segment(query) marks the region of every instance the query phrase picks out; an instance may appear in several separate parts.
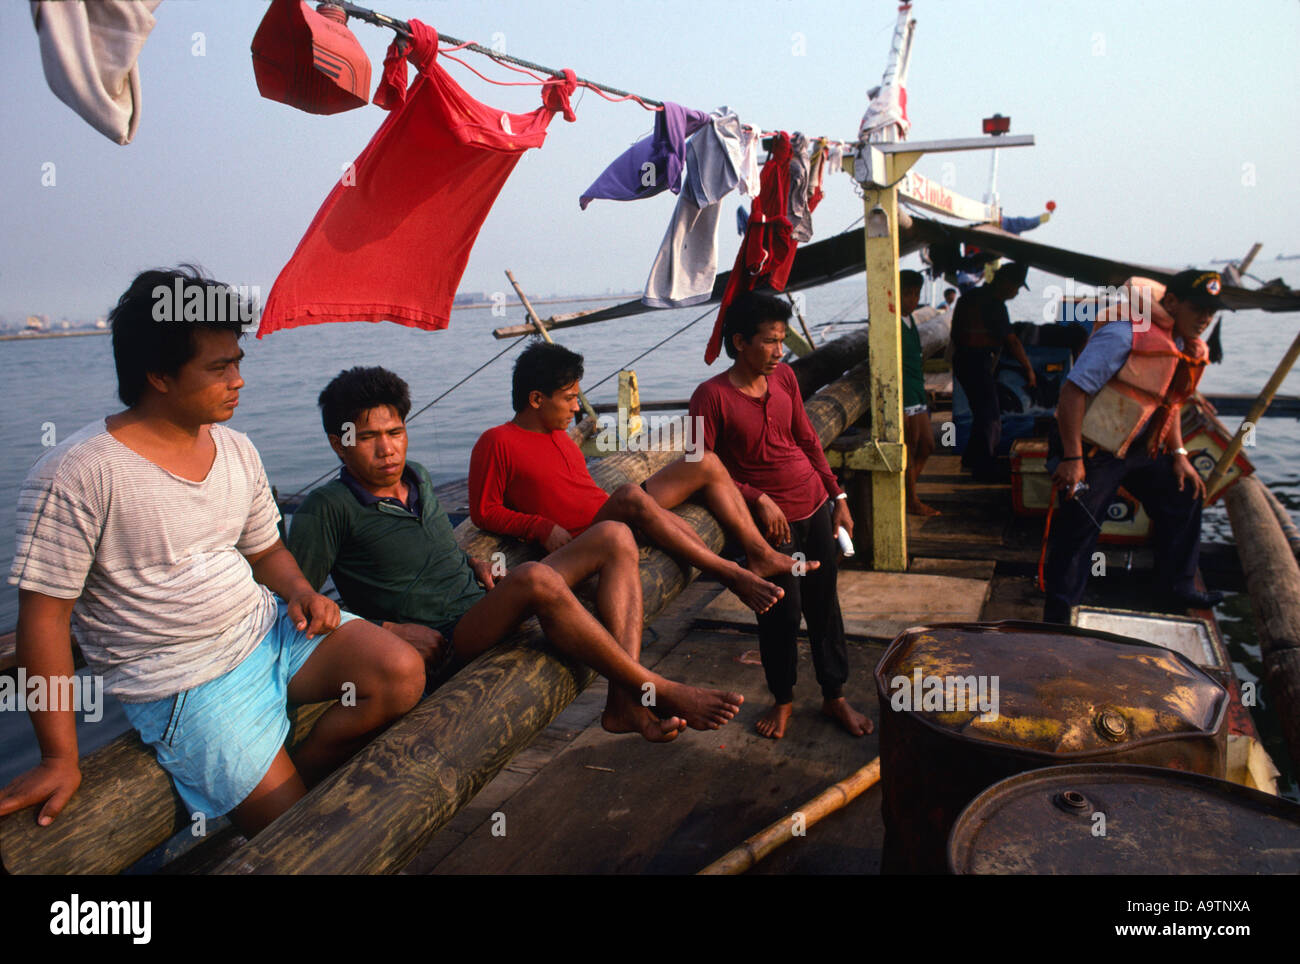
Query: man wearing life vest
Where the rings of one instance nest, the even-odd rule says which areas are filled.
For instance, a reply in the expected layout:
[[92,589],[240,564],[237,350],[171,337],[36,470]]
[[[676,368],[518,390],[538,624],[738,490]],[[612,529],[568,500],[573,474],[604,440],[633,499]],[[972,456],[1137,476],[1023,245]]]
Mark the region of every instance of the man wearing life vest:
[[1168,592],[1170,604],[1205,609],[1222,600],[1222,594],[1196,590],[1204,482],[1190,463],[1181,437],[1180,406],[1194,393],[1208,359],[1208,348],[1199,337],[1221,307],[1219,273],[1192,269],[1177,274],[1166,288],[1149,279],[1129,279],[1127,301],[1103,314],[1062,387],[1048,464],[1060,503],[1053,520],[1044,576],[1047,594],[1044,621],[1067,623],[1071,608],[1082,600],[1104,514],[1121,485],[1141,501],[1151,519],[1157,584]]

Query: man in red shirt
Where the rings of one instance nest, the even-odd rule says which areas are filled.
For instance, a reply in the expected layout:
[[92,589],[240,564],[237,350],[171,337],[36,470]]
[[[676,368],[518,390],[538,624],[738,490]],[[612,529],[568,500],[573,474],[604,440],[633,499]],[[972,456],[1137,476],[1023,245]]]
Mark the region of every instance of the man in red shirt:
[[805,411],[794,372],[780,361],[791,308],[774,296],[750,293],[728,308],[723,345],[734,362],[729,370],[701,384],[692,395],[689,414],[703,417],[704,447],[720,456],[768,539],[784,552],[805,554],[807,574],[788,573],[773,579],[785,590],[782,601],[758,617],[760,652],[774,706],[758,720],[757,730],[774,740],[783,737],[791,716],[797,665],[797,638],[801,615],[806,619],[816,676],[824,694],[823,712],[856,737],[872,731],[872,721],[849,705],[841,693],[848,676],[847,648],[837,594],[837,529],[843,527],[851,537],[854,525],[845,500]]
[[[482,529],[540,543],[548,553],[556,550],[597,522],[611,520],[626,523],[653,543],[701,571],[716,577],[752,609],[761,613],[774,605],[784,593],[768,579],[795,569],[795,560],[771,547],[757,528],[745,502],[722,463],[710,452],[698,461],[678,460],[646,480],[642,487],[628,483],[609,495],[592,480],[581,451],[565,431],[579,408],[579,383],[583,373],[582,357],[558,345],[540,342],[523,351],[515,366],[512,391],[515,419],[484,432],[473,449],[468,480],[471,518]],[[746,554],[746,567],[714,554],[682,518],[668,511],[698,492],[725,531],[738,539]]]

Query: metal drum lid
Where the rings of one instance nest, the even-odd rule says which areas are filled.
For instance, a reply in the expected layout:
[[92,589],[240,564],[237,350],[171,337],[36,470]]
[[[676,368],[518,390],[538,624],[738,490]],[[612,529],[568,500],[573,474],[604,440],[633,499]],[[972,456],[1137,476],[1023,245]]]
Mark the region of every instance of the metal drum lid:
[[1118,764],[1076,764],[1029,771],[995,783],[972,801],[955,822],[948,841],[948,869],[957,874],[1292,874],[1300,872],[1300,805],[1226,781],[1163,768]]
[[1138,640],[1107,633],[1045,624],[1010,621],[986,624],[943,624],[909,629],[895,638],[874,673],[882,710],[905,711],[914,719],[961,739],[1061,757],[1103,754],[1150,742],[1217,733],[1228,704],[1228,691],[1181,654]]

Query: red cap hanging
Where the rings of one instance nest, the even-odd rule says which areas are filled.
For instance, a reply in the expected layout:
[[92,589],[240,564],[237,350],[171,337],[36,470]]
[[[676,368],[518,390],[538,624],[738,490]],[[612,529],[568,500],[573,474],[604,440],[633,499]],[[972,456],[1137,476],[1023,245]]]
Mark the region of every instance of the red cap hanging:
[[336,5],[323,3],[314,11],[302,0],[273,0],[257,30],[252,43],[254,71],[259,92],[263,96],[315,114],[333,114],[368,104],[371,67],[365,52],[346,25],[346,13]]

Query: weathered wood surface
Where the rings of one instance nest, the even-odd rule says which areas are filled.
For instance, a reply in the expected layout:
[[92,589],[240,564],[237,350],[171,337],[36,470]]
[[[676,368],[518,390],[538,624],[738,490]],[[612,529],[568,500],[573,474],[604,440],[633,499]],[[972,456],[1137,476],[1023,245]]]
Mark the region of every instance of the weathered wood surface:
[[1225,493],[1225,499],[1252,606],[1255,624],[1259,633],[1264,666],[1263,680],[1277,706],[1280,723],[1293,763],[1300,763],[1300,569],[1274,514],[1263,483],[1251,476],[1242,479]]
[[[191,825],[191,818],[174,790],[169,776],[157,763],[153,752],[131,731],[81,760],[82,784],[62,813],[47,827],[37,826],[33,808],[0,818],[0,862],[10,874],[114,874],[122,871],[177,833]],[[291,713],[290,746],[298,745],[330,703],[319,703],[295,708]]]
[[[968,578],[913,571],[902,573],[850,570],[840,570],[838,581],[838,594],[845,630],[848,635],[888,642],[909,627],[932,622],[978,622],[989,592],[990,577]],[[729,592],[715,598],[703,611],[701,618],[707,621],[739,626],[755,632],[757,628],[755,614]]]
[[851,368],[866,362],[868,354],[868,329],[864,326],[859,329],[823,345],[809,354],[790,362],[790,366],[794,372],[805,400],[828,382],[837,378]]
[[771,824],[701,870],[699,875],[737,875],[745,872],[777,848],[790,841],[805,834],[807,829],[828,815],[841,809],[865,791],[878,783],[880,778],[880,760],[877,756],[871,762],[820,793],[791,814]]

